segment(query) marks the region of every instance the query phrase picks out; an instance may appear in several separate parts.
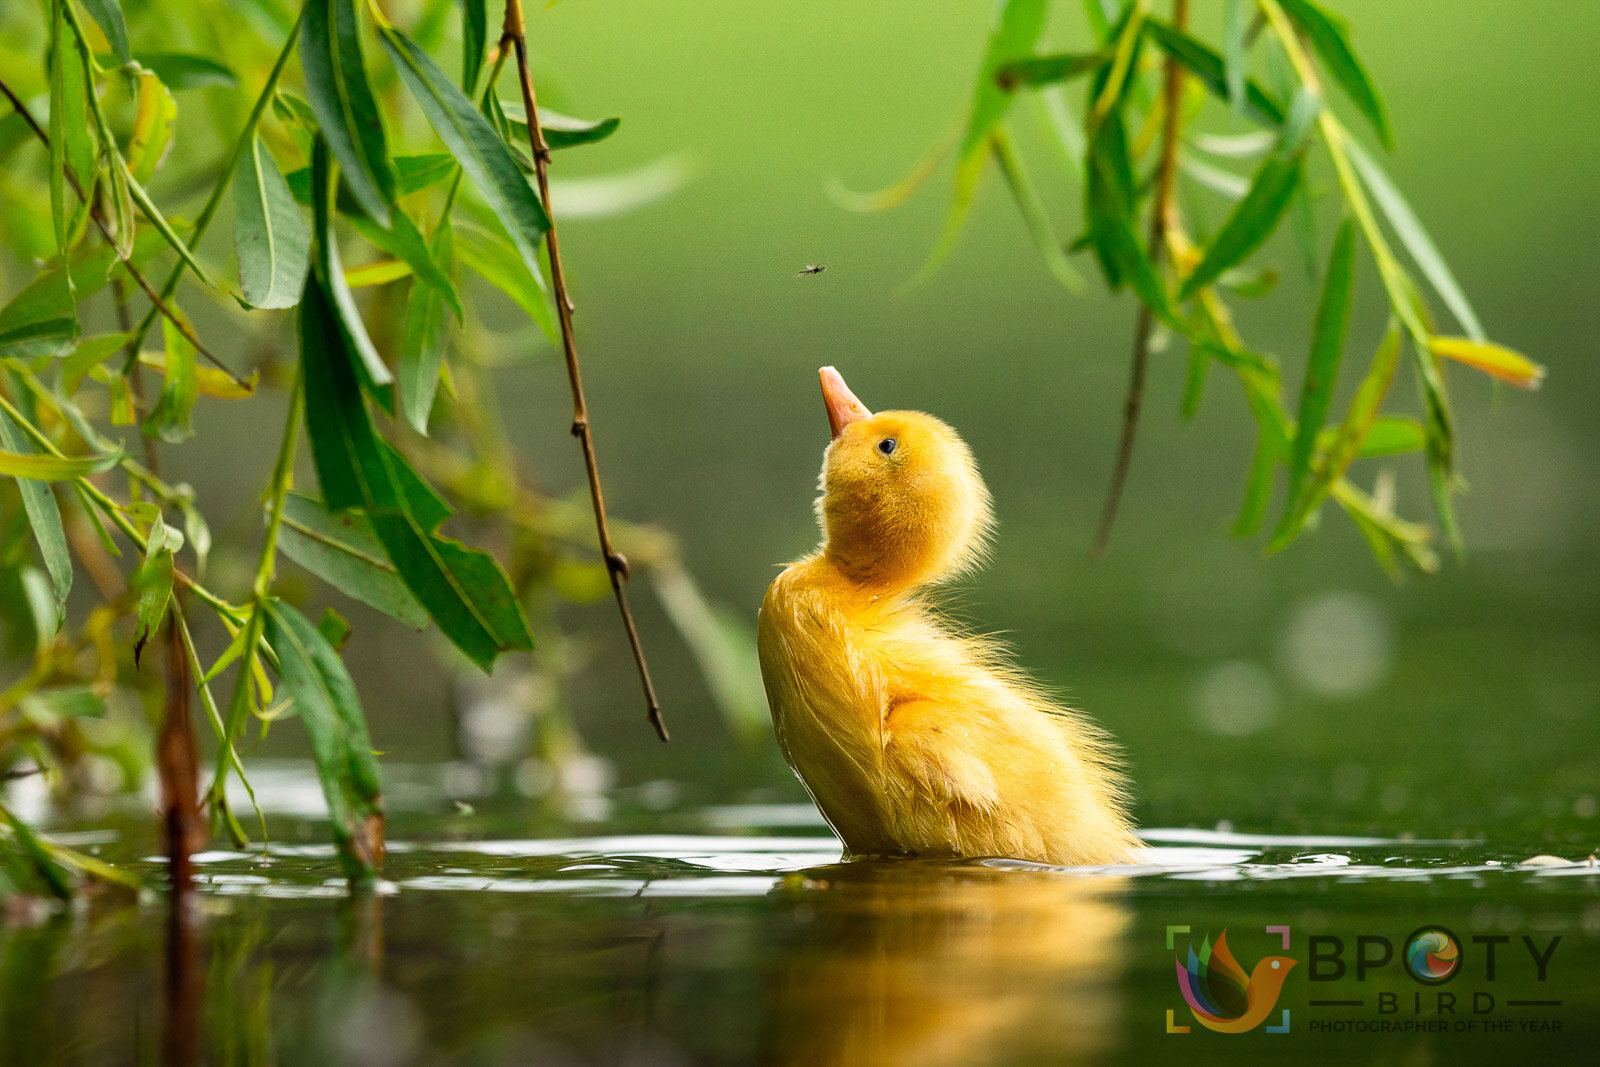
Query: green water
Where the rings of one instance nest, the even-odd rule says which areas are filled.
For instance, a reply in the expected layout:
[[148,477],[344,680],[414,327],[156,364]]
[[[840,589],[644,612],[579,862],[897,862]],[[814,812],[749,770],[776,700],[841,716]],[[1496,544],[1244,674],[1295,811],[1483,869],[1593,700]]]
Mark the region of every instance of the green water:
[[[315,821],[316,787],[304,766],[267,766],[259,783],[278,841],[263,854],[215,851],[198,856],[201,892],[192,919],[175,930],[158,894],[134,902],[102,897],[63,913],[14,913],[0,936],[0,1062],[94,1064],[182,1062],[391,1064],[654,1063],[1044,1063],[1083,1059],[1342,1057],[1387,1062],[1573,1060],[1600,1038],[1600,875],[1576,834],[1566,842],[1261,835],[1209,828],[1147,830],[1147,862],[1125,868],[1066,870],[1009,862],[839,862],[839,845],[806,803],[683,805],[660,783],[555,807],[492,799],[467,810],[450,803],[438,768],[396,767],[387,878],[375,893],[351,896]],[[1267,1023],[1287,1033],[1212,1034],[1197,1024],[1178,991],[1173,959],[1223,933],[1246,971],[1271,954],[1296,961]],[[1445,926],[1462,945],[1458,969],[1442,986],[1422,986],[1402,968],[1402,942],[1421,926]],[[160,877],[143,821],[133,814],[67,839]],[[1342,938],[1343,976],[1313,982],[1312,936]],[[1580,861],[1566,866],[1524,865],[1536,850]],[[1492,981],[1481,938],[1499,936]],[[1546,959],[1543,982],[1524,938]],[[1336,970],[1323,941],[1321,975]],[[1376,964],[1357,980],[1360,955]]]

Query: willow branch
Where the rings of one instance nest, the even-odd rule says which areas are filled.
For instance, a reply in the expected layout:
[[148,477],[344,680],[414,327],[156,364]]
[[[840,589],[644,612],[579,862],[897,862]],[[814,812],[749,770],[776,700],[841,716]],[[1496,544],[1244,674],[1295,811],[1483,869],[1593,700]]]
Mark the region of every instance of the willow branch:
[[573,400],[572,432],[581,445],[600,546],[647,702],[647,717],[662,741],[669,739],[624,587],[630,573],[626,558],[613,547],[607,522],[590,423],[586,406],[572,324],[573,305],[567,289],[549,191],[548,170],[550,151],[543,137],[527,58],[522,0],[507,0],[501,45],[502,52],[509,45],[514,49],[539,191],[550,227],[546,235],[553,291],[561,330],[563,351]]
[[[1107,551],[1131,464],[1142,403],[1154,317],[1149,305],[1141,304],[1135,326],[1129,389],[1125,402],[1122,432],[1112,477],[1094,541],[1093,556],[1102,559]],[[1185,73],[1176,56],[1169,55],[1165,61],[1163,103],[1165,109],[1161,155],[1158,166],[1154,209],[1150,225],[1149,256],[1153,268],[1158,271],[1168,228],[1175,223],[1176,210],[1173,198]],[[1173,0],[1172,25],[1181,32],[1186,27],[1189,0]]]
[[[248,391],[253,387],[235,373],[203,344],[190,326],[176,314],[132,262],[131,254],[124,254],[119,247],[98,206],[94,204],[70,168],[64,168],[65,177],[81,201],[89,206],[90,217],[105,239],[112,247],[126,270],[144,292],[153,305],[151,314],[158,313],[168,319],[208,362],[227,375],[239,387]],[[0,79],[0,91],[44,145],[48,148],[50,139],[22,102],[4,81]]]

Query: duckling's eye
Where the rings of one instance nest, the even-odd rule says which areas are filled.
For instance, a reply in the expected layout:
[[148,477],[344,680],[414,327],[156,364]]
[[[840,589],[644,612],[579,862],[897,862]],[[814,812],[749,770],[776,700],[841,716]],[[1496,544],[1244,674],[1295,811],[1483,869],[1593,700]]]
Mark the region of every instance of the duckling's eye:
[[897,440],[894,438],[886,438],[878,443],[877,447],[880,452],[886,456],[892,454],[895,450],[897,446]]

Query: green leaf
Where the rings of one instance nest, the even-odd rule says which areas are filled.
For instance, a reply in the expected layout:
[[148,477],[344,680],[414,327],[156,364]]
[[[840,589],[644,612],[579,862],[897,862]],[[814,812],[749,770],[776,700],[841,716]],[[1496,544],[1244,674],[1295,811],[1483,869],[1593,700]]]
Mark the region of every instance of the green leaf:
[[[50,488],[38,480],[28,477],[18,477],[17,482],[18,490],[51,585],[58,621],[65,617],[65,608],[73,577],[71,560],[56,498]],[[0,414],[0,445],[5,449],[3,454],[28,455],[34,451],[6,414]]]
[[429,615],[403,583],[365,516],[353,509],[332,514],[320,500],[292,492],[286,499],[283,521],[279,536],[279,547],[289,558],[346,595],[356,598],[418,630],[427,627]]
[[308,433],[325,502],[335,511],[356,507],[362,508],[400,577],[451,641],[485,671],[501,651],[530,648],[533,642],[510,582],[491,557],[432,533],[452,513],[398,454],[375,434],[354,374],[355,358],[327,294],[312,275],[298,311]]
[[[397,372],[401,403],[407,420],[418,433],[427,434],[429,420],[439,381],[449,328],[440,293],[432,288],[413,288],[407,308],[402,350]],[[440,220],[433,239],[432,255],[447,271],[453,256],[452,224],[447,216]],[[548,310],[540,294],[541,310]]]
[[[1157,18],[1146,18],[1145,23],[1146,37],[1178,61],[1201,81],[1212,94],[1225,101],[1230,101],[1227,66],[1222,56],[1190,35]],[[1284,107],[1253,79],[1246,79],[1243,109],[1245,115],[1266,125],[1277,126],[1283,122],[1285,116]]]
[[990,133],[1010,107],[1013,98],[1001,86],[998,79],[999,71],[1013,61],[1025,57],[1030,53],[1042,32],[1047,16],[1048,4],[1043,0],[1003,0],[998,9],[974,88],[968,122],[957,155],[962,159],[985,149]]
[[121,451],[81,457],[62,457],[24,452],[0,451],[0,475],[39,481],[59,481],[75,479],[102,472],[116,466],[124,456]]
[[[395,172],[397,196],[404,196],[424,189],[454,174],[457,168],[454,157],[446,153],[425,154],[393,157],[391,161]],[[294,199],[305,206],[312,203],[311,167],[306,166],[286,174],[286,182]],[[345,190],[341,189],[338,202],[341,210],[348,216],[359,210],[359,202],[350,195],[348,211]]]
[[[598,120],[584,120],[539,107],[540,128],[547,147],[554,150],[599,142],[611,136],[620,126],[620,118],[614,117]],[[497,101],[502,113],[515,131],[526,137],[527,124],[524,106],[520,101]]]
[[184,441],[193,435],[191,416],[199,392],[196,368],[196,349],[168,317],[162,317],[162,323],[165,346],[164,383],[157,402],[146,419],[142,429],[145,435],[173,443]]
[[402,79],[440,137],[507,230],[522,260],[533,270],[538,270],[541,240],[550,227],[548,215],[505,144],[471,102],[408,37],[393,27],[382,27],[381,39]]
[[[1314,477],[1300,498],[1291,502],[1283,530],[1275,535],[1273,544],[1281,547],[1288,544],[1298,533],[1309,516],[1316,511],[1345,473],[1358,454],[1380,454],[1367,448],[1382,420],[1377,413],[1390,387],[1400,357],[1401,333],[1397,323],[1391,322],[1341,424],[1321,448],[1324,457],[1317,466]],[[1419,448],[1426,445],[1426,433],[1421,426],[1409,420],[1392,420],[1409,423],[1417,428]],[[1328,434],[1324,430],[1318,441]]]
[[247,150],[241,153],[235,173],[236,244],[243,295],[246,302],[257,308],[291,308],[298,300],[310,259],[310,230],[272,156],[258,137],[252,137]]
[[83,6],[101,29],[119,63],[126,64],[131,61],[127,31],[119,0],[81,0]]
[[1306,34],[1325,67],[1371,124],[1386,147],[1393,149],[1393,138],[1383,104],[1374,84],[1354,52],[1345,23],[1310,0],[1279,0],[1283,10]]
[[344,180],[368,215],[386,227],[395,189],[381,114],[372,92],[363,63],[353,0],[306,0],[300,50],[308,97],[325,140],[339,163]]
[[1239,376],[1258,429],[1258,436],[1247,481],[1245,496],[1233,528],[1234,536],[1246,537],[1254,534],[1263,521],[1269,502],[1277,463],[1286,457],[1289,448],[1288,433],[1277,399],[1279,385],[1276,372],[1264,373],[1247,368]]
[[1421,452],[1426,446],[1426,431],[1420,421],[1411,418],[1395,416],[1379,416],[1372,421],[1359,447],[1359,455],[1363,457],[1373,457]]
[[407,195],[428,187],[452,175],[457,167],[454,157],[446,153],[432,153],[397,157],[392,160],[396,171],[397,191],[400,195]]
[[1236,113],[1242,113],[1245,105],[1247,50],[1247,22],[1245,0],[1224,0],[1223,10],[1224,62],[1224,77],[1227,101]]
[[1486,341],[1486,335],[1469,301],[1428,233],[1404,197],[1378,162],[1352,138],[1346,137],[1343,142],[1357,171],[1413,259],[1470,338],[1480,342]]
[[413,274],[426,285],[444,298],[459,322],[463,318],[464,312],[457,292],[446,269],[436,260],[425,239],[415,225],[403,211],[397,209],[392,212],[390,229],[382,230],[373,222],[360,216],[347,216],[358,233],[381,250],[409,265]]
[[1103,51],[1089,53],[1067,53],[1031,56],[1006,63],[995,72],[996,81],[1002,90],[1013,91],[1020,87],[1036,87],[1068,81],[1097,70],[1110,61],[1112,55]]
[[171,52],[141,52],[135,55],[140,64],[152,72],[172,91],[182,91],[215,86],[229,88],[237,86],[237,78],[230,68],[212,58],[199,54]]
[[462,15],[463,54],[461,87],[464,94],[470,97],[476,97],[476,85],[483,66],[487,48],[487,17],[485,0],[460,0]]
[[1160,279],[1135,228],[1133,179],[1120,112],[1112,112],[1099,123],[1090,144],[1085,189],[1089,234],[1109,283],[1115,288],[1126,282],[1158,318],[1181,331],[1182,327],[1171,307],[1164,283]]
[[307,732],[327,803],[342,864],[352,881],[372,880],[381,861],[383,814],[380,776],[357,691],[337,653],[313,624],[284,601],[271,597],[266,603],[266,637],[277,655],[279,676]]
[[934,275],[957,243],[975,195],[984,165],[992,149],[991,134],[1011,105],[1014,97],[997,83],[997,72],[1008,62],[1028,55],[1043,29],[1048,5],[1043,0],[1002,0],[976,80],[969,116],[957,153],[957,166],[951,201],[938,240],[909,286],[921,285]]
[[[22,854],[25,885],[34,878],[38,879],[38,885],[61,901],[70,901],[73,896],[73,888],[68,874],[52,855],[44,843],[25,822],[14,815],[6,808],[0,805],[0,816],[10,827]],[[0,837],[0,845],[8,846],[10,842]],[[11,859],[4,852],[0,852],[0,859]]]
[[130,590],[137,596],[134,659],[137,668],[144,647],[164,618],[172,591],[174,575],[174,555],[182,547],[183,539],[181,533],[158,520],[151,528],[147,541],[145,558],[129,579]]
[[1069,291],[1081,293],[1084,283],[1082,276],[1068,260],[1054,231],[1042,199],[1030,176],[1004,122],[996,127],[993,138],[996,159],[1037,249],[1051,274]]
[[333,223],[333,187],[329,175],[328,146],[320,137],[313,150],[313,213],[314,235],[313,247],[314,273],[328,296],[347,345],[359,358],[359,367],[368,388],[379,400],[386,410],[393,411],[392,375],[371,341],[345,278]]
[[547,337],[554,343],[559,339],[559,328],[542,273],[522,260],[507,239],[496,233],[465,221],[453,223],[454,235],[454,250],[461,263],[501,290],[538,324]]
[[1258,170],[1244,199],[1238,203],[1194,270],[1184,282],[1179,295],[1180,300],[1187,299],[1200,289],[1212,283],[1225,271],[1239,264],[1263,244],[1276,228],[1289,204],[1301,177],[1302,165],[1299,153],[1286,158],[1280,155],[1269,157]]
[[58,250],[64,259],[70,250],[74,228],[73,201],[69,198],[68,167],[76,175],[82,188],[93,182],[95,156],[85,104],[84,71],[81,56],[71,45],[63,12],[66,0],[52,0],[53,19],[51,25],[49,147],[49,182],[52,217]]
[[1318,434],[1321,430],[1330,404],[1348,327],[1354,286],[1355,227],[1352,220],[1344,219],[1334,243],[1313,327],[1312,344],[1298,410],[1296,430],[1289,456],[1289,488],[1285,513],[1269,549],[1281,546],[1293,537],[1292,527],[1303,506],[1302,496],[1311,472],[1310,467]]

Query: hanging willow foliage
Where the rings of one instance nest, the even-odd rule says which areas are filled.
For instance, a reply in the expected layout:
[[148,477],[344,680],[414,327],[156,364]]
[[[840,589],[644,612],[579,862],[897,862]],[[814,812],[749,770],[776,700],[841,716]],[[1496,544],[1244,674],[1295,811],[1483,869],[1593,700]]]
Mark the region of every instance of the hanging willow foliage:
[[[42,264],[0,307],[0,605],[10,634],[34,634],[31,670],[0,694],[0,773],[58,773],[89,751],[117,757],[79,724],[105,716],[113,687],[160,687],[160,657],[140,656],[148,642],[181,642],[166,684],[184,689],[167,714],[185,719],[194,693],[217,740],[217,761],[201,800],[214,828],[242,845],[248,837],[227,796],[230,778],[249,784],[240,746],[252,724],[297,716],[321,777],[342,859],[353,880],[374,878],[383,850],[383,788],[357,687],[339,655],[350,628],[332,607],[315,624],[303,613],[305,588],[277,582],[281,554],[332,589],[418,628],[432,626],[483,672],[554,627],[548,592],[587,602],[615,593],[641,673],[652,723],[666,737],[622,588],[630,570],[613,537],[657,589],[736,723],[761,710],[751,684],[727,684],[730,661],[754,677],[754,656],[705,604],[662,533],[605,519],[570,329],[545,170],[550,157],[616,135],[619,119],[581,120],[538,110],[527,68],[521,3],[510,0],[502,37],[490,37],[486,0],[460,0],[459,80],[437,62],[453,3],[435,0],[409,33],[373,2],[309,0],[282,19],[269,4],[241,23],[232,7],[159,15],[147,5],[129,27],[118,0],[47,0],[38,11],[6,11],[0,24],[0,161],[8,187],[5,239],[16,259]],[[457,343],[479,329],[464,288],[471,278],[502,290],[567,356],[596,523],[585,528],[573,503],[540,495],[509,449],[478,345]],[[238,588],[214,585],[205,573],[212,535],[192,489],[163,479],[157,445],[197,447],[194,412],[201,403],[250,403],[269,391],[287,400],[252,577]],[[0,811],[0,888],[42,884],[65,891],[77,873],[106,874],[100,865],[48,843]],[[299,357],[287,373],[218,330],[196,326],[242,313],[292,324]],[[191,17],[239,24],[207,56],[157,46],[164,19]],[[463,507],[513,547],[499,557],[438,532]],[[192,220],[177,217],[146,190],[156,175],[163,190],[210,189]],[[211,224],[230,195],[237,280],[215,265],[228,249]],[[193,603],[205,606],[220,657],[205,664],[194,640]],[[82,620],[68,610],[77,571],[94,577],[94,602]],[[229,141],[210,137],[216,93],[230,94]],[[295,485],[296,452],[306,438],[317,484]],[[656,193],[669,193],[682,176],[657,166]],[[91,300],[109,288],[116,327]],[[374,317],[404,305],[402,329]],[[196,321],[178,303],[213,307]],[[212,694],[231,671],[231,696]],[[27,103],[49,101],[42,121]]]
[[[1416,214],[1359,135],[1335,110],[1334,89],[1385,149],[1393,140],[1385,105],[1341,18],[1313,0],[1225,0],[1221,43],[1214,47],[1188,32],[1188,0],[1173,0],[1170,20],[1157,17],[1149,0],[1083,0],[1092,38],[1082,51],[1058,52],[1043,49],[1049,0],[1004,0],[999,5],[956,152],[954,191],[940,236],[916,280],[928,278],[954,247],[989,161],[995,161],[1050,273],[1075,292],[1085,281],[1071,254],[1089,253],[1111,290],[1130,289],[1140,303],[1122,441],[1095,547],[1105,551],[1130,463],[1149,355],[1158,330],[1183,338],[1189,347],[1182,415],[1195,413],[1214,365],[1235,374],[1257,424],[1257,441],[1234,533],[1247,537],[1269,527],[1268,552],[1289,546],[1329,498],[1349,515],[1389,575],[1438,567],[1429,527],[1397,517],[1386,480],[1370,493],[1357,487],[1351,467],[1358,457],[1421,453],[1430,478],[1435,515],[1453,549],[1463,551],[1452,499],[1459,485],[1445,363],[1456,362],[1522,388],[1537,387],[1544,368],[1487,338],[1467,298]],[[1283,228],[1292,230],[1320,296],[1310,329],[1300,395],[1286,398],[1279,359],[1251,347],[1235,326],[1228,299],[1262,297],[1278,275],[1257,263],[1259,249]],[[1057,160],[1082,189],[1081,236],[1065,242],[1015,143],[1012,110],[1020,96],[1034,103]],[[1342,418],[1331,407],[1349,337],[1358,246],[1374,263],[1392,317],[1364,371]],[[908,179],[876,195],[834,190],[843,206],[876,211],[901,203],[934,173],[945,147],[921,161]],[[1339,209],[1334,241],[1324,252],[1314,179],[1317,156],[1332,170]],[[1399,360],[1409,361],[1419,388],[1417,413],[1387,412]],[[1178,207],[1220,196],[1226,215],[1210,234],[1199,234]],[[1419,277],[1456,322],[1454,328],[1439,325]],[[1286,474],[1278,520],[1267,523],[1280,470]],[[1202,122],[1226,126],[1227,132],[1201,132]],[[1248,177],[1228,168],[1252,161]]]

